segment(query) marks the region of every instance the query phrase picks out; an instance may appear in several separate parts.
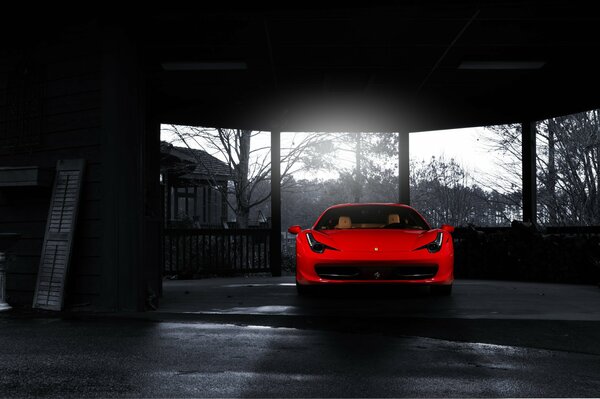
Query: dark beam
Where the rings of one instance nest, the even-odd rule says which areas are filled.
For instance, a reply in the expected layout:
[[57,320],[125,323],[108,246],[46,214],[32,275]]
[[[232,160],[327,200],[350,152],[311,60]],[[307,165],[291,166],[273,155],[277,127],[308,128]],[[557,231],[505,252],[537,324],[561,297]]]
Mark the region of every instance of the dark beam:
[[272,276],[281,276],[281,197],[280,142],[280,131],[272,131],[271,134],[271,229],[270,252],[270,264]]
[[399,132],[399,147],[398,145],[399,154],[399,203],[408,205],[410,204],[409,165],[409,132]]
[[[111,310],[130,311],[144,311],[146,297],[144,254],[145,206],[146,152],[145,138],[148,133],[145,126],[146,122],[144,86],[143,74],[141,70],[137,44],[123,28],[108,25],[103,28],[102,67],[102,129],[101,133],[103,157],[102,164],[103,179],[102,192],[102,272],[101,301],[103,306]],[[159,131],[155,130],[151,134],[158,140]],[[149,177],[156,181],[157,175]]]
[[522,181],[523,203],[523,221],[535,223],[537,214],[536,187],[536,122],[528,121],[522,123]]
[[141,255],[144,278],[142,289],[142,294],[148,309],[155,310],[159,304],[159,299],[162,295],[163,255],[163,226],[164,218],[162,214],[162,191],[158,177],[160,173],[160,145],[161,123],[151,114],[146,112],[145,132],[142,136],[142,159],[141,166],[144,182],[143,190],[144,212],[142,223],[142,238]]

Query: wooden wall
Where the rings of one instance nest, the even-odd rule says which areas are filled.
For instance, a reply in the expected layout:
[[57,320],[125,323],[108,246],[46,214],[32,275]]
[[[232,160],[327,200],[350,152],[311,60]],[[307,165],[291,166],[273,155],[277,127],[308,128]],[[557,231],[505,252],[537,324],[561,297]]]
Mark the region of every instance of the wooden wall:
[[[99,295],[100,257],[102,238],[98,231],[102,221],[100,216],[102,204],[101,119],[100,61],[99,42],[93,33],[83,27],[51,35],[31,47],[4,50],[0,55],[0,166],[22,166],[35,165],[53,170],[58,159],[85,158],[86,170],[69,284],[67,304],[96,304]],[[12,188],[0,190],[0,231],[21,233],[22,237],[15,248],[15,256],[9,267],[7,278],[7,294],[11,304],[31,304],[44,234],[51,188]],[[18,126],[37,118],[26,105],[32,101],[40,103],[41,111],[35,129],[23,129]],[[35,68],[37,76],[32,80],[24,76],[26,68]],[[20,144],[17,135],[33,136],[33,140]]]
[[[158,146],[144,143],[143,83],[134,56],[124,44],[122,31],[89,24],[53,31],[35,41],[0,50],[0,166],[18,166],[35,165],[52,170],[59,159],[85,158],[87,164],[67,290],[66,307],[85,306],[93,308],[138,310],[143,308],[146,284],[141,264],[144,234],[144,214],[152,214],[152,210],[144,212],[144,184],[151,181],[144,172],[144,150]],[[8,302],[14,305],[31,306],[46,221],[51,188],[31,188],[0,188],[0,231],[21,233],[22,237],[15,249],[14,261],[10,263],[7,278]],[[34,65],[38,78],[18,95],[14,88],[21,84],[18,71],[28,64]],[[32,109],[41,109],[39,118],[31,122]],[[28,138],[27,143],[18,143],[18,135]],[[29,107],[33,100],[40,107]],[[18,118],[25,119],[25,124],[18,122]],[[158,186],[158,174],[154,179]]]

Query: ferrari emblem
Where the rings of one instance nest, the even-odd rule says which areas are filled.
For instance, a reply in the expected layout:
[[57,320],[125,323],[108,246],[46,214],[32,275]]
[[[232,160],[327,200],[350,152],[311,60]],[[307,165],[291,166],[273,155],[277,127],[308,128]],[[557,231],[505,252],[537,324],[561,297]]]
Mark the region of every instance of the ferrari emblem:
[[381,277],[381,273],[379,272],[375,272],[373,276],[376,278],[374,279],[379,279]]
[[379,251],[379,249],[380,248],[376,247],[374,249],[375,252]]

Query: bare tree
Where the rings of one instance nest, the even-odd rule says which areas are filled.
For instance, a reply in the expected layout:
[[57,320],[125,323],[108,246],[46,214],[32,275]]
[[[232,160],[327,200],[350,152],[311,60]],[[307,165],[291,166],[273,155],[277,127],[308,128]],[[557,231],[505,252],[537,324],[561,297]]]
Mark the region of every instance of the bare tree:
[[[600,223],[600,110],[593,110],[585,112],[548,119],[537,123],[537,154],[536,159],[538,188],[538,219],[542,224],[559,225],[581,224],[587,225]],[[518,191],[521,180],[521,132],[520,125],[502,125],[488,128],[489,134],[486,138],[491,151],[496,151],[507,156],[497,163],[500,171],[484,183],[488,188],[503,193],[501,197],[507,205],[519,205],[514,202],[520,200],[520,196],[513,195]]]
[[[271,166],[270,145],[264,145],[252,146],[253,141],[263,132],[239,129],[209,128],[187,126],[169,125],[164,129],[176,137],[176,141],[181,143],[190,150],[190,154],[205,169],[214,188],[220,191],[227,201],[228,206],[233,210],[236,216],[238,227],[243,228],[248,226],[250,210],[262,204],[270,199],[270,190],[263,190],[264,182],[270,182],[271,176]],[[281,177],[282,190],[290,189],[294,182],[289,176],[301,168],[314,168],[313,164],[305,162],[306,153],[319,147],[321,143],[327,140],[326,136],[317,133],[298,135],[297,140],[292,141],[293,145],[283,148],[281,152],[281,162],[282,166]],[[210,165],[202,165],[203,160],[197,156],[193,149],[200,149],[224,161],[229,167],[231,171],[232,183],[228,187],[216,184],[216,176],[211,173]]]
[[411,166],[411,180],[413,205],[424,212],[429,220],[435,225],[443,223],[450,223],[456,225],[460,225],[470,222],[482,223],[481,211],[481,203],[486,197],[484,192],[475,185],[470,173],[453,159],[447,160],[443,157],[432,157],[429,162],[423,161],[419,163],[413,162]]
[[[337,171],[343,181],[350,185],[354,202],[361,202],[365,196],[365,188],[370,180],[387,171],[386,166],[391,163],[396,165],[398,133],[371,133],[351,132],[349,133],[333,133],[329,135],[330,143],[328,149],[330,153],[329,157],[338,161],[327,164],[326,168],[331,171]],[[347,165],[352,165],[349,169]]]
[[559,224],[580,224],[587,225],[600,223],[600,204],[599,185],[600,159],[599,155],[600,137],[599,110],[585,112],[559,117],[541,122],[538,128],[538,136],[541,140],[542,151],[538,156],[539,199],[546,223]]
[[521,124],[508,124],[487,127],[482,139],[489,154],[495,161],[496,171],[490,174],[483,174],[477,177],[477,184],[491,193],[488,204],[490,208],[496,208],[501,215],[501,219],[511,223],[513,217],[519,217],[522,213],[522,198],[521,194],[522,182],[522,171],[521,155],[522,149]]

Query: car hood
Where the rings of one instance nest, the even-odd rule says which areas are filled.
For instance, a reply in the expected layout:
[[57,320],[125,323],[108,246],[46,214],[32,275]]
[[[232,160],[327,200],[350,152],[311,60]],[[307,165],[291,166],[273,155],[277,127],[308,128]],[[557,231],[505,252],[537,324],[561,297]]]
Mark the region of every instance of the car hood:
[[372,252],[411,251],[434,240],[439,230],[429,230],[429,231],[409,229],[350,229],[346,230],[338,230],[312,231],[314,238],[322,243],[342,251],[361,251]]

